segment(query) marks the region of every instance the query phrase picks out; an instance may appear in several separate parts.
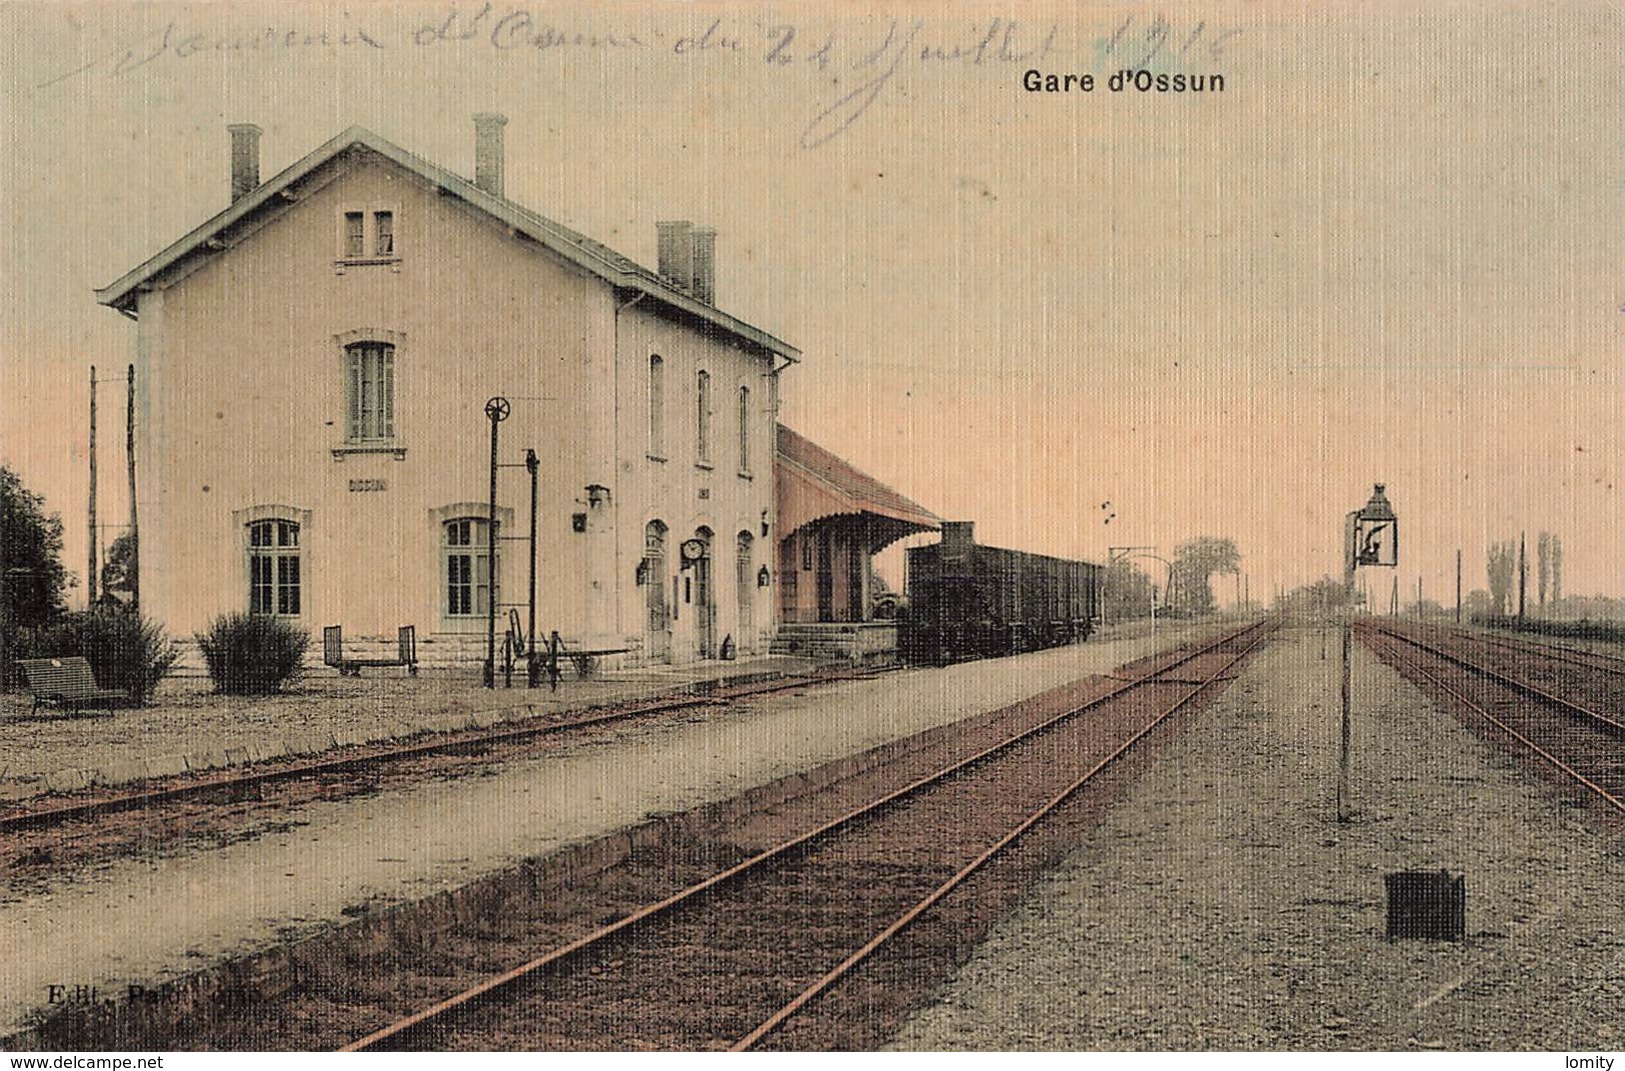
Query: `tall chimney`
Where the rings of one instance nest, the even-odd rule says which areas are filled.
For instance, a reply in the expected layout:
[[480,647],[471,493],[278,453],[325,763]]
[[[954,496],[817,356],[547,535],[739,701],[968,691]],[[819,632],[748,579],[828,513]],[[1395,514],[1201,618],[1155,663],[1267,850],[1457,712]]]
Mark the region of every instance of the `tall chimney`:
[[482,112],[474,116],[476,131],[476,159],[475,186],[497,197],[504,197],[504,128],[508,120],[505,116],[497,113]]
[[710,305],[715,305],[715,250],[716,230],[707,226],[692,230],[692,244],[693,294],[696,299]]
[[231,201],[234,203],[257,188],[260,184],[259,140],[263,130],[258,126],[250,123],[240,123],[227,126],[232,139],[231,160]]
[[657,221],[658,243],[658,271],[661,276],[685,292],[691,291],[694,281],[694,233],[691,221]]

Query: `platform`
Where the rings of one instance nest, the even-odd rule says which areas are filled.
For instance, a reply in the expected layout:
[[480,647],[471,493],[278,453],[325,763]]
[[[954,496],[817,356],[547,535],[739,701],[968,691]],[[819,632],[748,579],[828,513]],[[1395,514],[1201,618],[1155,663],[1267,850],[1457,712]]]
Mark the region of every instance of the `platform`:
[[[1323,648],[1319,629],[1286,629],[1103,820],[1087,844],[1039,885],[1024,907],[1000,924],[932,1007],[913,1018],[895,1042],[897,1049],[1289,1050],[1613,1050],[1625,1035],[1625,943],[1617,890],[1625,883],[1625,849],[1617,835],[1597,832],[1547,785],[1472,734],[1360,647],[1354,657],[1353,822],[1338,824],[1335,803],[1339,719],[1336,633]],[[1438,867],[1466,875],[1466,939],[1460,943],[1385,939],[1384,873]]]

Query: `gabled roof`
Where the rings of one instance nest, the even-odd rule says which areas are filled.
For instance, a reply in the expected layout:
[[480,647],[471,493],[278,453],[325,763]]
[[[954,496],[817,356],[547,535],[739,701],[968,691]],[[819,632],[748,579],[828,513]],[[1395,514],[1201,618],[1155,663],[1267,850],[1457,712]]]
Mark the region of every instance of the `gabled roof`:
[[897,521],[914,530],[940,529],[941,519],[923,507],[782,424],[777,426],[776,468],[781,480],[779,499],[779,529],[782,537],[807,523],[832,515],[867,513]]
[[133,315],[137,293],[166,271],[195,253],[207,254],[224,248],[219,236],[281,198],[308,175],[354,148],[366,149],[455,196],[537,242],[559,256],[616,287],[641,292],[729,334],[790,360],[799,359],[800,350],[681,291],[652,271],[596,241],[505,198],[492,195],[471,182],[396,145],[364,127],[352,126],[287,168],[109,286],[96,291],[98,302]]

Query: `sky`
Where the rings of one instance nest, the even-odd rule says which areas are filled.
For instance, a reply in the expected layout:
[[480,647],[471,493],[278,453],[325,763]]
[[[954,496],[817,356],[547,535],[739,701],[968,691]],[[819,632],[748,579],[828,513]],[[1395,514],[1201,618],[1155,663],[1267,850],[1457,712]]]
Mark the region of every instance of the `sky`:
[[[697,3],[531,4],[0,4],[5,143],[0,178],[8,299],[0,309],[0,455],[65,518],[69,569],[84,570],[88,366],[117,377],[133,354],[133,325],[93,295],[228,203],[228,122],[257,122],[266,177],[354,123],[463,175],[473,172],[473,113],[507,114],[507,196],[652,265],[656,219],[688,218],[718,229],[717,305],[803,349],[804,361],[785,375],[783,421],[946,518],[974,520],[982,543],[1102,560],[1112,546],[1149,545],[1165,556],[1192,535],[1234,537],[1254,598],[1340,571],[1341,519],[1383,481],[1401,521],[1400,590],[1449,602],[1458,548],[1468,588],[1483,587],[1486,544],[1548,529],[1564,538],[1566,591],[1624,595],[1620,327],[1625,310],[1620,199],[1625,182],[1625,14],[1600,4],[1374,4],[1301,10],[1285,4],[805,4],[781,8]],[[121,385],[102,392],[101,513],[122,520]],[[1222,93],[1111,92],[1108,77],[1124,69],[1224,77]],[[1027,92],[1026,71],[1095,75],[1091,92]]]

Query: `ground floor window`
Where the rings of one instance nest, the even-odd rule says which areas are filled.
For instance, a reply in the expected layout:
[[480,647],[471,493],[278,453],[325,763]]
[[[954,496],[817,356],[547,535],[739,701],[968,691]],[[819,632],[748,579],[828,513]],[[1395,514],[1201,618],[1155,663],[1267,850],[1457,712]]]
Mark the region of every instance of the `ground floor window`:
[[248,525],[249,547],[249,608],[253,615],[299,616],[301,612],[302,583],[299,539],[300,525],[292,521],[273,519],[253,522]]
[[489,520],[461,517],[445,522],[443,526],[443,542],[445,613],[450,617],[483,617],[488,614],[493,596],[493,574],[489,552]]

